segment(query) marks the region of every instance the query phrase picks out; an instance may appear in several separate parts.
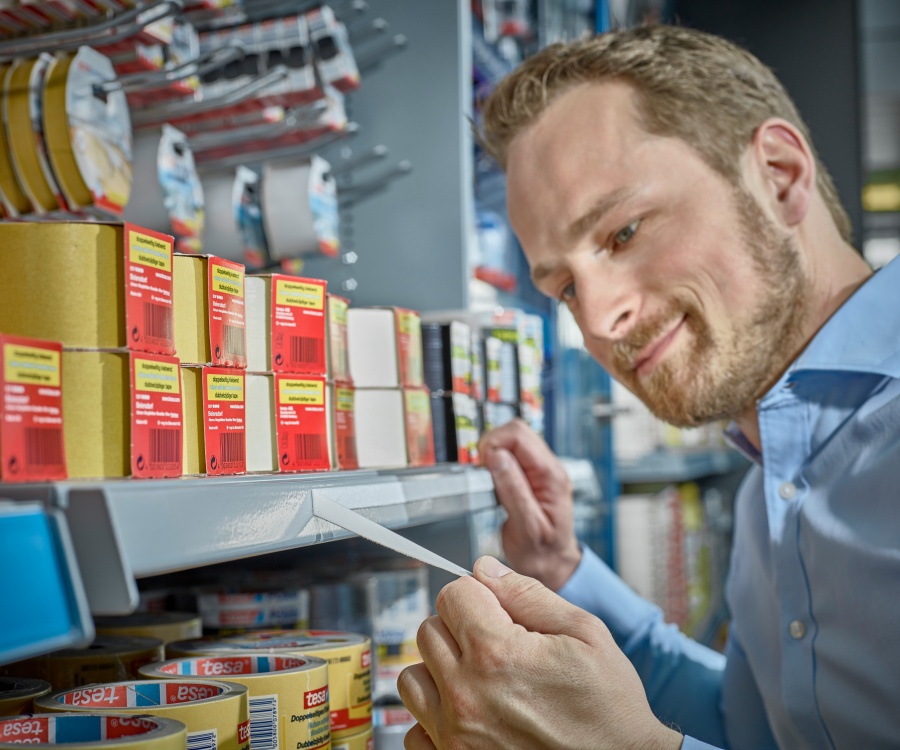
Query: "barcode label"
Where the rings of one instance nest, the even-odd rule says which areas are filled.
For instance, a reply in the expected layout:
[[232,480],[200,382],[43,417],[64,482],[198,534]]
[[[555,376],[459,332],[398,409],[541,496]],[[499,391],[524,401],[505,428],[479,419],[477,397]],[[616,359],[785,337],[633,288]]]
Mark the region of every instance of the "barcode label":
[[151,429],[149,431],[150,446],[149,451],[151,465],[177,463],[181,461],[182,433],[180,429]]
[[145,335],[149,338],[155,338],[169,341],[173,341],[173,316],[171,307],[147,302],[143,302],[144,316],[144,329]]
[[217,729],[213,729],[206,731],[187,733],[187,750],[217,750]]
[[232,433],[220,433],[220,448],[219,452],[221,463],[225,465],[233,463],[243,463],[245,459],[245,436],[243,432],[234,432]]
[[325,444],[325,437],[320,434],[301,434],[295,436],[295,450],[298,461],[322,459],[326,457]]
[[62,466],[64,462],[63,457],[63,439],[62,430],[58,428],[26,428],[24,429],[25,445],[25,465],[31,467]]
[[245,351],[245,328],[226,324],[223,326],[224,334],[224,353],[226,357],[238,357],[242,358],[246,356]]
[[354,436],[340,438],[341,454],[343,460],[350,462],[355,462],[358,460],[356,446],[356,441]]
[[324,341],[320,339],[311,337],[306,337],[290,336],[290,362],[297,363],[323,365]]
[[256,696],[250,699],[249,704],[250,734],[251,750],[278,750],[278,695],[269,695],[267,696]]

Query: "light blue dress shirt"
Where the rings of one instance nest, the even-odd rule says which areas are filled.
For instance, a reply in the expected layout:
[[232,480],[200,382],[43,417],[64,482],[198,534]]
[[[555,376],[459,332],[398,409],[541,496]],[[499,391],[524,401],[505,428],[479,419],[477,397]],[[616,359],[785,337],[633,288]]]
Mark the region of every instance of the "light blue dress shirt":
[[726,596],[732,619],[725,657],[698,644],[663,622],[660,610],[636,595],[590,551],[559,594],[603,619],[640,674],[653,712],[685,733],[683,750],[712,746],[737,750],[827,748],[875,750],[900,747],[900,311],[900,262],[899,258],[870,278],[828,321],[776,385],[758,403],[762,451],[760,456],[732,427],[732,440],[755,461],[736,497],[734,539]]

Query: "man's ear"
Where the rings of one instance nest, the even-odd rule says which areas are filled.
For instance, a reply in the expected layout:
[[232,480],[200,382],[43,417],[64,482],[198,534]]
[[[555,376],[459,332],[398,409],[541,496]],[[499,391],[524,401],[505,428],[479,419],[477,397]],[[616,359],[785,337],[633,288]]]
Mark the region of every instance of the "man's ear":
[[770,118],[763,122],[754,133],[751,145],[752,151],[771,201],[771,205],[787,226],[795,226],[802,222],[808,212],[816,187],[816,163],[807,141],[795,126],[781,118]]

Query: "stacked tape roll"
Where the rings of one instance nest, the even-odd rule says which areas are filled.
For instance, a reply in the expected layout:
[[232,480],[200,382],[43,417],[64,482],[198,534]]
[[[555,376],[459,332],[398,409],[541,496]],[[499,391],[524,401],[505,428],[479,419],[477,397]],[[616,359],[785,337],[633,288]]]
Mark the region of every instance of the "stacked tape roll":
[[138,715],[108,715],[73,713],[62,713],[52,715],[20,717],[0,719],[0,750],[12,750],[26,744],[30,747],[46,747],[64,745],[79,750],[98,750],[112,747],[127,750],[187,750],[187,730],[182,722],[167,718]]
[[[52,689],[51,684],[44,680],[28,678],[0,678],[0,716],[9,716],[31,712],[34,699],[48,694]],[[0,743],[4,742],[2,732],[0,732]]]
[[92,685],[82,688],[59,692],[35,700],[35,708],[42,712],[58,713],[71,711],[100,714],[143,713],[181,721],[186,727],[188,746],[193,750],[249,750],[249,709],[247,688],[240,684],[198,679],[194,680],[146,680]]
[[203,631],[200,617],[194,613],[176,612],[148,612],[114,617],[94,617],[95,630],[98,634],[148,637],[158,639],[165,643],[199,637]]
[[261,631],[228,638],[178,642],[168,645],[167,652],[171,657],[216,655],[226,651],[248,653],[287,654],[316,656],[328,662],[329,698],[331,717],[331,731],[333,740],[361,732],[371,726],[371,642],[368,637],[353,633],[297,630],[293,631]]
[[[6,134],[6,130],[0,123],[0,195],[5,213],[11,217],[15,217],[32,212],[32,205],[19,180],[13,167],[9,141]],[[0,64],[0,87],[1,89],[11,67],[9,63]]]
[[3,101],[3,117],[15,172],[36,213],[44,214],[66,207],[61,204],[59,190],[49,171],[49,166],[42,163],[45,151],[41,113],[41,98],[46,72],[53,59],[49,55],[43,54],[37,58],[16,60],[11,66],[4,80]]
[[281,627],[294,628],[302,628],[308,626],[310,618],[310,594],[305,588],[291,591],[215,593],[198,594],[197,605],[202,621],[204,629],[221,634],[225,631],[240,632],[250,629]]
[[330,741],[330,722],[328,696],[328,666],[323,659],[312,657],[266,655],[225,654],[172,660],[143,667],[140,672],[147,678],[161,679],[211,678],[227,682],[235,682],[245,686],[249,693],[251,750],[303,750],[326,747]]
[[332,750],[374,750],[374,741],[373,728],[369,729],[359,733],[343,737],[342,739],[332,744]]
[[109,636],[99,636],[89,647],[81,649],[65,649],[2,667],[8,674],[47,680],[56,691],[69,689],[98,682],[105,683],[132,679],[138,675],[138,669],[145,664],[163,659],[164,650],[162,641],[152,638]]
[[110,59],[88,47],[81,47],[74,56],[64,55],[54,60],[47,74],[43,97],[43,129],[52,168],[68,206],[71,210],[96,209],[103,213],[120,216],[131,195],[132,183],[132,132],[127,100],[123,90],[115,86],[116,74]]
[[375,590],[374,583],[369,581],[337,581],[318,583],[310,586],[311,603],[310,612],[310,626],[314,629],[328,628],[341,631],[371,634],[373,630],[373,614],[375,607]]

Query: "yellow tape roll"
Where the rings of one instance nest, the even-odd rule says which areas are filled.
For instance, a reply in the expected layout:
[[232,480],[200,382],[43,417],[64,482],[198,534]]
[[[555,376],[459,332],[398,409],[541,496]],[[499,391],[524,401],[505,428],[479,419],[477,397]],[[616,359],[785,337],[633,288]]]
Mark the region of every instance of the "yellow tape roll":
[[95,639],[90,647],[82,649],[65,649],[2,667],[4,673],[12,676],[36,678],[46,680],[58,691],[96,682],[109,682],[131,679],[137,676],[139,667],[162,658],[164,644],[158,639],[103,636]]
[[34,699],[47,694],[52,690],[51,684],[45,680],[25,678],[0,678],[0,716],[9,716],[31,712]]
[[371,641],[367,636],[351,633],[320,631],[295,630],[291,631],[259,631],[217,640],[182,641],[167,645],[167,656],[172,657],[202,655],[214,655],[223,651],[257,652],[275,654],[294,654],[315,656],[328,661],[331,731],[333,740],[358,733],[371,726]]
[[328,667],[324,660],[313,657],[264,655],[223,655],[188,658],[147,665],[140,670],[144,677],[160,679],[210,678],[245,685],[249,691],[251,750],[302,750],[328,748],[330,741],[330,722],[328,696]]
[[361,733],[345,737],[338,742],[332,745],[332,750],[374,750],[374,741],[373,730],[371,728]]
[[122,227],[95,223],[43,223],[9,222],[0,224],[0,327],[4,333],[57,341],[68,347],[91,348],[119,348],[127,345],[124,291],[124,236]]
[[[5,126],[0,125],[0,191],[6,211],[13,217],[32,212],[32,205],[20,183],[13,167],[9,143]],[[0,64],[0,88],[5,80],[11,67],[9,63]]]
[[14,168],[18,178],[35,211],[40,214],[57,210],[61,207],[57,196],[42,166],[39,152],[43,147],[40,120],[36,130],[33,116],[38,105],[43,88],[43,79],[51,58],[43,55],[37,58],[15,61],[9,69],[4,84],[3,107],[4,120]]
[[187,746],[187,730],[182,722],[162,717],[119,715],[113,716],[75,713],[58,714],[0,719],[0,750],[21,750],[23,744],[33,747],[47,747],[65,745],[78,750],[100,750],[104,748],[120,748],[124,750],[185,750]]
[[148,612],[116,617],[94,617],[95,630],[98,634],[105,635],[140,636],[160,639],[165,643],[199,637],[202,631],[202,621],[198,614],[180,612]]
[[80,712],[101,714],[142,713],[173,719],[184,723],[187,728],[187,738],[192,750],[249,750],[249,723],[248,690],[243,685],[210,680],[141,680],[132,682],[101,684],[55,693],[35,700],[35,709],[40,712]]

